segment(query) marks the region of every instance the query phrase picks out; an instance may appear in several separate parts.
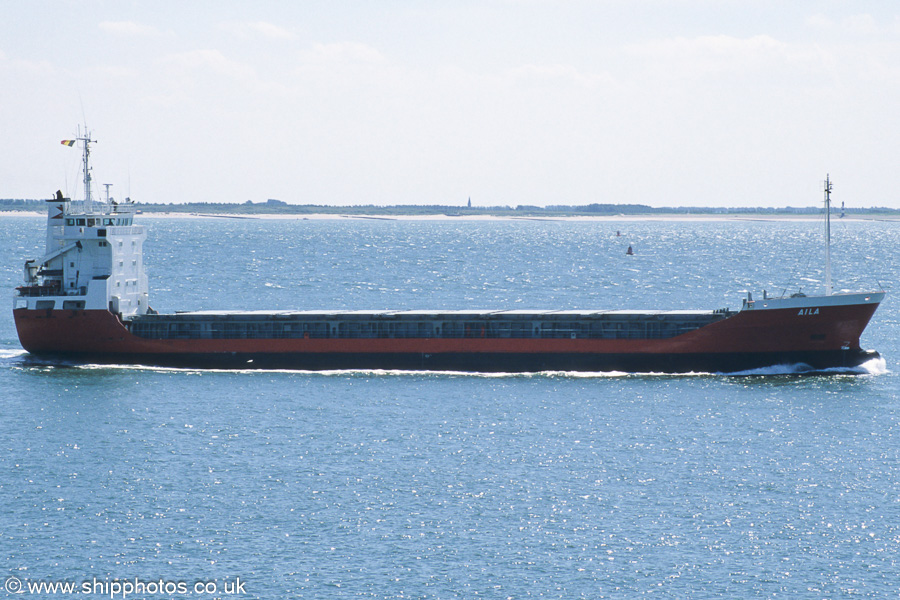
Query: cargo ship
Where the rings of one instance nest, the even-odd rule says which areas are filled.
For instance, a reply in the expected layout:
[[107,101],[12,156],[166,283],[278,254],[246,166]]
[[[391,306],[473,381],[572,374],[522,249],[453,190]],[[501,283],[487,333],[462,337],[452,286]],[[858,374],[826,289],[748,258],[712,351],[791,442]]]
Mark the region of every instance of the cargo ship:
[[884,296],[884,292],[832,293],[830,269],[830,178],[825,183],[825,295],[745,298],[740,309],[688,310],[365,310],[205,311],[159,314],[150,307],[148,282],[143,263],[144,226],[134,224],[135,206],[130,200],[118,203],[111,197],[92,199],[89,133],[76,137],[83,149],[84,200],[72,201],[59,192],[48,203],[45,256],[25,261],[23,285],[16,289],[13,312],[20,343],[31,355],[84,363],[118,363],[200,368],[331,370],[336,369],[386,369],[485,372],[604,371],[677,373],[694,372],[730,373],[781,365],[801,366],[809,371],[857,367],[879,355],[860,347],[860,337]]

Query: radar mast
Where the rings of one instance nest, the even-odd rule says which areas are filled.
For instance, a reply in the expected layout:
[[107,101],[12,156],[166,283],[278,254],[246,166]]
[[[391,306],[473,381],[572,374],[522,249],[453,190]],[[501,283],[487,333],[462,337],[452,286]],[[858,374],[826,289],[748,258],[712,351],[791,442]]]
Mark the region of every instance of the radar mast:
[[83,165],[84,187],[84,210],[86,214],[92,214],[92,199],[91,184],[92,178],[90,164],[90,144],[97,141],[92,139],[86,125],[83,136],[80,131],[80,126],[76,139],[83,143]]
[[824,201],[825,207],[825,295],[828,296],[832,295],[831,253],[830,248],[831,235],[830,228],[831,201],[830,194],[832,190],[832,184],[830,181],[830,177],[827,173],[824,188],[825,199]]

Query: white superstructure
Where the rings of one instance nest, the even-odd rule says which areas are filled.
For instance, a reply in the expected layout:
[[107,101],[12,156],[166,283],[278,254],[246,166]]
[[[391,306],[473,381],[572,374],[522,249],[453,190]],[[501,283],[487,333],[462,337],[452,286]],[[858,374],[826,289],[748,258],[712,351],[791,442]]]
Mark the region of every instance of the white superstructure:
[[25,286],[19,287],[14,307],[41,310],[107,310],[125,317],[148,313],[148,281],[143,269],[142,248],[146,235],[143,227],[133,225],[134,204],[127,200],[119,204],[112,198],[96,199],[91,198],[90,134],[76,138],[83,146],[84,181],[85,197],[83,201],[72,201],[58,192],[55,198],[48,201],[47,230],[45,253],[41,259],[25,261]]

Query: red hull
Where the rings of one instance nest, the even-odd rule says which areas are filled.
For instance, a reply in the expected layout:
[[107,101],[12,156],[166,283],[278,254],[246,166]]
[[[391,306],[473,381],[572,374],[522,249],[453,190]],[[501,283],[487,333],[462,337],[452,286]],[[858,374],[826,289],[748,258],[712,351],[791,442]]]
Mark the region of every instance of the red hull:
[[[799,311],[795,308],[741,311],[730,317],[669,339],[575,339],[443,338],[281,339],[146,339],[132,335],[116,316],[105,310],[13,310],[22,347],[34,354],[64,355],[73,358],[99,358],[113,362],[193,363],[191,357],[203,357],[205,362],[214,362],[217,356],[230,366],[241,363],[242,358],[269,357],[268,364],[314,368],[418,367],[428,365],[451,367],[457,365],[482,371],[505,370],[530,370],[544,366],[577,370],[634,365],[635,370],[685,371],[720,366],[714,357],[723,356],[722,366],[743,368],[742,356],[748,368],[792,360],[817,362],[816,367],[848,366],[872,355],[860,352],[860,336],[877,307],[878,303],[823,306],[814,311]],[[495,358],[505,365],[478,363]],[[698,369],[690,366],[690,357],[698,357]]]

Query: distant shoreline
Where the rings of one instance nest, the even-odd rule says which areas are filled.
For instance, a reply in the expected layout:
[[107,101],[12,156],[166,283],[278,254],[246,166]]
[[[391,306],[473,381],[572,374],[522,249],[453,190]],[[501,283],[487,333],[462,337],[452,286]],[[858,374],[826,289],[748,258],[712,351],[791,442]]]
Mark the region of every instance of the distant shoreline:
[[[219,213],[159,212],[153,211],[135,215],[140,219],[148,218],[169,219],[226,219],[249,220],[368,220],[391,221],[534,221],[575,222],[620,222],[635,221],[722,222],[748,221],[765,222],[818,221],[822,219],[822,214],[770,214],[766,215],[746,214],[659,213],[647,214],[540,216],[476,214],[468,215],[425,214],[409,215],[311,213],[307,214],[284,214],[270,213],[248,214]],[[852,214],[842,218],[832,217],[833,221],[873,221],[900,222],[900,215],[868,214]],[[24,217],[45,218],[47,213],[30,211],[0,210],[0,219],[7,217]]]
[[[364,205],[342,206],[289,204],[275,199],[262,202],[245,202],[240,204],[202,202],[179,204],[136,203],[134,207],[145,215],[199,217],[311,219],[335,218],[394,219],[487,219],[550,220],[559,221],[589,219],[600,220],[723,220],[769,220],[821,219],[824,214],[823,208],[818,206],[796,207],[655,207],[639,204],[606,204],[531,206],[523,205],[515,206],[381,205]],[[832,218],[838,218],[842,211],[845,219],[900,220],[900,209],[880,207],[836,209],[832,206]],[[9,212],[45,214],[45,201],[29,199],[0,199],[0,215]]]

